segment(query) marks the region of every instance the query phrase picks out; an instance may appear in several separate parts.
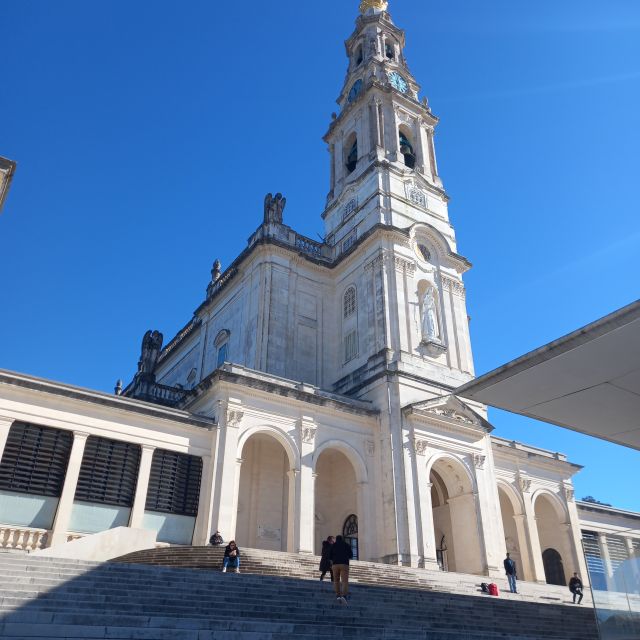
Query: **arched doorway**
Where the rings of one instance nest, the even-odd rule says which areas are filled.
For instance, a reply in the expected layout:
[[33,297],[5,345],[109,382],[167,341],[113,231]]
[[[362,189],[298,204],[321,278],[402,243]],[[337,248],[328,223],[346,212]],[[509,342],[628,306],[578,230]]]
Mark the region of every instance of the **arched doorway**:
[[532,576],[529,573],[529,567],[525,565],[524,558],[527,553],[526,542],[518,528],[516,521],[516,516],[522,517],[522,509],[519,503],[511,496],[506,488],[498,484],[498,494],[504,534],[506,551],[510,554],[510,556],[516,563],[518,575],[522,580],[531,580]]
[[542,493],[535,499],[534,506],[539,539],[546,579],[549,584],[557,584],[567,586],[565,568],[568,562],[573,558],[571,542],[569,534],[569,527],[566,521],[566,515],[562,506],[555,498],[546,493]]
[[287,551],[289,480],[290,461],[285,448],[275,437],[264,433],[259,433],[249,437],[242,450],[236,531],[236,539],[240,547],[245,547],[283,551]]
[[461,462],[448,457],[437,460],[431,468],[430,476],[434,531],[438,561],[442,570],[468,573],[483,574],[484,570],[478,527],[478,520],[472,483],[468,474]]
[[[344,535],[348,523],[352,532],[355,518],[356,530],[356,544],[361,541],[358,530],[358,517],[363,515],[358,512],[358,489],[356,473],[351,461],[339,449],[329,448],[321,452],[318,458],[315,469],[316,474],[315,489],[315,553],[320,554],[322,543],[329,535]],[[354,538],[353,533],[349,537]]]
[[558,551],[552,548],[548,548],[542,553],[543,563],[545,574],[545,578],[548,584],[564,586],[566,585],[566,581],[562,559],[562,558]]
[[359,559],[358,534],[358,519],[355,514],[351,514],[344,522],[342,534],[345,542],[350,545],[353,553],[353,559]]

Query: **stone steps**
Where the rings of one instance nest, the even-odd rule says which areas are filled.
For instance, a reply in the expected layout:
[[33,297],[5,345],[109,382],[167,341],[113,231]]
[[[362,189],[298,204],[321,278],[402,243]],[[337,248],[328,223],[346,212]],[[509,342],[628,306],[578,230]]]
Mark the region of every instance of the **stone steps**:
[[126,563],[98,564],[0,554],[0,637],[6,640],[21,638],[135,638],[143,640],[255,640],[352,638],[412,640],[596,640],[593,611],[589,609],[487,597],[483,598],[411,587],[399,588],[361,584],[354,585],[350,606],[337,606],[329,582],[319,584],[316,571],[311,579],[245,573],[238,575],[209,570]]

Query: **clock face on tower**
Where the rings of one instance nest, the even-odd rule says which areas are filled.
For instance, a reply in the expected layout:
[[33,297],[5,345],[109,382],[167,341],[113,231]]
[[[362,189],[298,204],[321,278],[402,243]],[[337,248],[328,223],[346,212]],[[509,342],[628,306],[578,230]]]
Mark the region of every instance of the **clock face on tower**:
[[407,92],[409,88],[407,81],[398,73],[394,71],[394,72],[390,73],[388,77],[391,84],[394,88],[403,93]]

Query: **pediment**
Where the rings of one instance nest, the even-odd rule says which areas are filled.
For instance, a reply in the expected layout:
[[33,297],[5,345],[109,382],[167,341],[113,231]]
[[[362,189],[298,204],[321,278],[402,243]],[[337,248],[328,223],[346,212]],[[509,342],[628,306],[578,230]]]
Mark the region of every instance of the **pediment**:
[[422,402],[409,405],[403,409],[406,415],[416,414],[427,418],[431,417],[449,424],[477,430],[481,430],[488,433],[495,428],[485,419],[454,395],[447,395]]

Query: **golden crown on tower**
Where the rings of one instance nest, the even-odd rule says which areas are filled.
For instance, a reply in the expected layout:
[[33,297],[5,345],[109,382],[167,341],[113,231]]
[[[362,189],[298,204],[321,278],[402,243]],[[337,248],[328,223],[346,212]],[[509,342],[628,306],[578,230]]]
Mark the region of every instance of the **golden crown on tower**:
[[388,6],[387,0],[361,0],[360,7],[360,13],[364,14],[370,9],[385,11]]

